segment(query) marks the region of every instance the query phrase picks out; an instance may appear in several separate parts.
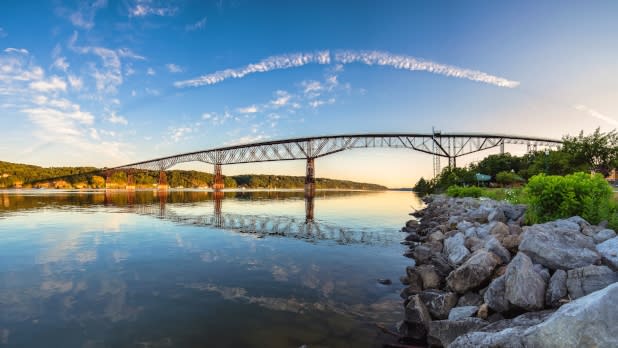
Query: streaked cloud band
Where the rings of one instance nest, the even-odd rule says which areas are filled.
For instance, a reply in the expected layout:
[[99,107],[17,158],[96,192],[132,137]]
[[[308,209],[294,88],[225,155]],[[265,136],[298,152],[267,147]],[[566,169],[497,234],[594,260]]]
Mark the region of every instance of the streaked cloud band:
[[493,75],[484,72],[425,60],[411,56],[394,54],[382,51],[354,51],[350,50],[338,51],[331,55],[330,51],[326,50],[312,53],[300,53],[272,56],[254,64],[250,64],[240,68],[222,70],[192,79],[174,82],[176,87],[195,87],[216,84],[231,78],[242,78],[250,74],[300,67],[309,64],[330,64],[331,62],[339,64],[348,64],[359,63],[371,66],[387,66],[399,69],[413,71],[425,71],[440,75],[470,80],[506,88],[514,88],[519,86],[519,82]]

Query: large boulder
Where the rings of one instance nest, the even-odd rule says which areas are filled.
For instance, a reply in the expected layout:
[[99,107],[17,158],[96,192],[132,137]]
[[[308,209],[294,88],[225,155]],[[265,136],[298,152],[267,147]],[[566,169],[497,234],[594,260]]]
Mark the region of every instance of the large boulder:
[[457,307],[466,306],[480,306],[483,302],[483,298],[478,293],[470,291],[471,292],[467,292],[460,297],[457,304]]
[[457,337],[472,331],[476,331],[489,324],[487,321],[477,318],[465,318],[457,320],[440,320],[431,322],[429,326],[428,343],[432,346],[439,346],[448,347]]
[[428,327],[431,320],[430,314],[419,295],[412,295],[405,309],[405,323],[407,326],[408,334],[411,338],[420,340],[426,337]]
[[443,279],[438,273],[436,269],[433,265],[420,265],[415,268],[415,272],[420,275],[421,279],[422,279],[423,289],[436,289],[440,288],[442,283]]
[[425,290],[419,294],[421,300],[429,312],[432,318],[437,319],[444,319],[448,318],[450,310],[457,304],[458,298],[457,294],[451,292],[447,292],[436,290]]
[[523,309],[530,311],[540,310],[544,308],[546,284],[542,276],[535,271],[531,260],[524,252],[519,252],[512,260],[508,266],[505,275],[505,296],[509,303]]
[[510,309],[510,305],[506,297],[506,280],[504,275],[493,280],[486,290],[484,294],[484,301],[493,311],[498,312],[505,312]]
[[498,256],[488,251],[481,249],[470,256],[468,260],[458,268],[452,272],[447,278],[447,283],[449,287],[458,293],[462,294],[469,290],[477,288],[487,283],[493,271],[501,262]]
[[531,312],[523,314],[513,319],[506,319],[495,322],[484,327],[477,331],[468,333],[460,336],[449,345],[449,348],[463,348],[492,347],[525,348],[521,339],[521,335],[529,328],[542,322],[552,314],[552,311],[542,311],[540,312]]
[[563,306],[546,320],[542,323],[527,329],[523,336],[523,344],[527,347],[618,347],[618,310],[618,283],[617,283],[578,299]]
[[605,241],[613,238],[616,237],[616,233],[614,230],[610,229],[603,229],[593,235],[593,239],[596,244],[601,243],[605,242]]
[[497,207],[490,211],[490,212],[487,218],[489,222],[500,222],[504,223],[508,220],[507,219],[502,208],[501,207]]
[[464,306],[462,307],[455,307],[451,309],[448,315],[448,320],[457,320],[469,317],[473,317],[476,313],[479,308],[478,306]]
[[453,236],[444,240],[444,252],[447,256],[450,262],[454,264],[461,264],[466,257],[470,254],[469,250],[465,246],[465,242],[463,233],[458,233]]
[[561,305],[560,300],[566,297],[567,293],[567,272],[563,270],[556,270],[552,276],[547,287],[545,301],[547,306],[550,306],[556,308]]
[[511,259],[511,255],[508,250],[504,247],[502,245],[494,236],[490,236],[486,241],[484,245],[484,248],[498,256],[504,264],[508,264]]
[[567,270],[597,263],[601,257],[596,251],[592,238],[581,233],[579,225],[574,222],[566,220],[557,220],[555,221],[526,227],[524,231],[522,240],[519,246],[519,251],[523,251],[532,259],[534,263],[538,263],[552,270],[561,269]]
[[600,253],[604,261],[614,269],[618,271],[618,237],[614,237],[605,241],[601,243],[596,246],[596,250]]
[[569,296],[573,299],[579,298],[596,291],[604,288],[613,283],[618,282],[618,273],[614,272],[606,266],[596,266],[593,265],[570,270],[567,273],[567,279],[566,283]]

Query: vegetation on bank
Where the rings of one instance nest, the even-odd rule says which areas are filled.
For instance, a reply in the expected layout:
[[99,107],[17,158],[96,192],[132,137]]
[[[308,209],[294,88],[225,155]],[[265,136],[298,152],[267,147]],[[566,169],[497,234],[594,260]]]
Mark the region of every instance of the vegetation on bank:
[[[57,167],[47,168],[31,165],[13,163],[0,161],[0,188],[29,187],[44,187],[64,189],[81,188],[105,188],[106,184],[104,176],[96,172],[100,169],[92,167]],[[224,176],[224,184],[226,188],[234,188],[241,187],[251,189],[263,188],[272,189],[287,189],[304,188],[305,177],[299,176],[263,175],[249,174],[251,175]],[[172,187],[197,188],[211,187],[214,178],[213,174],[188,170],[166,170],[168,184]],[[351,181],[317,178],[315,186],[319,189],[345,189],[384,190],[388,188],[377,184],[361,183]],[[159,171],[140,171],[134,173],[136,188],[151,188],[157,185],[159,180]],[[111,187],[124,188],[127,183],[127,175],[123,172],[117,172],[110,177]],[[36,181],[47,178],[56,178],[49,181]],[[35,181],[35,184],[28,184]]]

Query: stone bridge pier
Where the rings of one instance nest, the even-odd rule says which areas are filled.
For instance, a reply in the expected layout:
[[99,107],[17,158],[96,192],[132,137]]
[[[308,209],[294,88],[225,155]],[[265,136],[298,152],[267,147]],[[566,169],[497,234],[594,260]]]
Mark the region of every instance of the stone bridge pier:
[[315,158],[307,158],[306,169],[305,187],[304,188],[306,197],[314,197],[316,189],[315,176]]

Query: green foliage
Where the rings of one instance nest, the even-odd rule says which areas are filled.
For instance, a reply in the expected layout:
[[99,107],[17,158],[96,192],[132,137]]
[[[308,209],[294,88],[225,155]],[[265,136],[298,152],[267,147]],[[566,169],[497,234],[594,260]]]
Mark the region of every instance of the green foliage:
[[473,186],[465,187],[454,185],[449,187],[446,191],[447,195],[451,197],[472,197],[476,198],[480,197],[483,193],[483,189],[479,187]]
[[511,185],[525,182],[525,180],[520,176],[510,171],[502,171],[496,174],[496,182],[502,185]]
[[557,219],[578,215],[595,225],[604,219],[611,220],[615,212],[615,204],[613,198],[613,189],[601,175],[592,175],[579,172],[565,176],[547,176],[543,174],[532,177],[529,181],[525,189],[528,196],[529,206],[526,217],[528,223],[540,223]]
[[426,180],[425,180],[422,176],[413,188],[413,191],[422,196],[429,194],[433,192],[433,188],[431,182]]
[[519,171],[521,168],[521,162],[522,162],[520,157],[512,156],[509,152],[504,154],[498,154],[490,155],[485,158],[476,164],[476,166],[473,166],[472,171],[479,172],[483,174],[490,175],[494,181],[498,173],[502,172]]
[[618,166],[618,133],[614,130],[607,133],[601,133],[598,127],[594,133],[584,137],[583,130],[577,137],[563,136],[563,151],[567,153],[571,154],[571,165],[576,167],[584,165],[587,165],[589,170],[593,170],[607,176],[611,170]]

